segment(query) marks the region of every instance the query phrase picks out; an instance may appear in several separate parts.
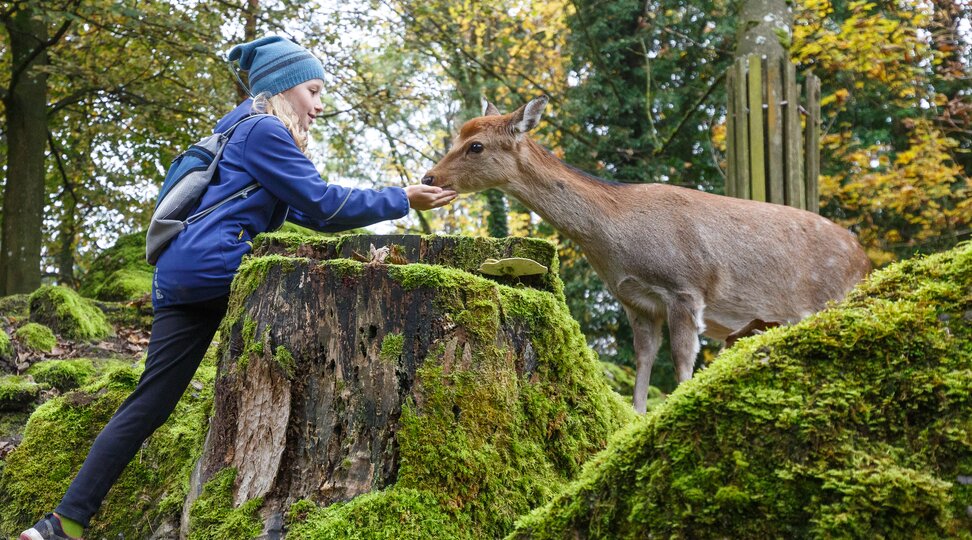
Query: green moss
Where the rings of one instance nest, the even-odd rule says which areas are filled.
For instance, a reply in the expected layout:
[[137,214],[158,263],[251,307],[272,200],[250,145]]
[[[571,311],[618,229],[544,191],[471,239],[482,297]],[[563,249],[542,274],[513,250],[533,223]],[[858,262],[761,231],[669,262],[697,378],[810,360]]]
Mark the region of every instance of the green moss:
[[122,268],[109,275],[95,293],[95,297],[102,300],[112,301],[135,300],[150,294],[152,285],[153,272],[138,269]]
[[45,324],[58,334],[69,339],[87,341],[97,341],[113,334],[113,330],[102,311],[96,307],[88,300],[81,297],[74,291],[65,287],[55,286],[43,286],[30,295],[30,321]]
[[364,263],[349,259],[333,259],[320,262],[320,267],[333,272],[337,275],[344,278],[351,278],[360,276],[364,268]]
[[293,271],[299,264],[308,264],[308,258],[294,258],[275,255],[269,255],[260,257],[245,257],[233,279],[229,303],[226,314],[220,327],[220,334],[228,336],[230,328],[237,323],[243,312],[245,301],[250,295],[266,278],[267,273],[275,267],[285,272]]
[[0,358],[8,358],[12,355],[14,351],[10,336],[6,331],[0,328]]
[[36,363],[29,368],[26,373],[33,377],[36,382],[50,386],[62,392],[81,386],[95,374],[95,368],[93,362],[89,359],[77,359],[73,360],[49,360]]
[[480,537],[474,536],[467,516],[457,512],[451,512],[444,508],[433,493],[408,488],[395,488],[389,490],[365,494],[345,503],[336,503],[320,509],[311,501],[299,501],[293,504],[288,514],[289,525],[287,537],[293,540],[362,540],[380,538],[391,538],[405,540],[471,539]]
[[[24,428],[32,411],[29,407],[27,410],[17,411],[8,411],[0,412],[0,439],[13,440],[21,440]],[[0,460],[0,475],[2,475],[2,467],[4,462]]]
[[150,301],[142,302],[120,302],[100,301],[95,303],[104,313],[109,323],[115,327],[137,328],[150,331],[154,315]]
[[403,353],[404,347],[404,335],[399,333],[389,333],[382,340],[379,356],[381,360],[392,363],[396,363]]
[[0,377],[0,411],[9,411],[28,409],[27,405],[39,396],[41,390],[41,386],[21,376],[13,375],[4,375]]
[[30,322],[23,325],[15,331],[15,338],[24,346],[30,350],[40,352],[51,352],[57,344],[57,340],[52,330],[46,326],[42,324]]
[[291,379],[295,376],[295,361],[289,350],[283,346],[277,346],[274,352],[274,360],[283,370],[288,378]]
[[469,329],[485,341],[496,334],[500,324],[498,306],[500,299],[497,293],[498,287],[495,282],[456,269],[435,265],[410,264],[401,266],[395,265],[388,268],[389,275],[407,289],[426,287],[436,289],[435,301],[439,307],[453,316],[454,322]]
[[235,509],[233,505],[233,483],[236,477],[237,469],[227,468],[216,473],[203,487],[201,495],[194,502],[190,511],[189,540],[241,540],[255,538],[262,532],[262,521],[257,512],[262,505],[262,498],[251,499]]
[[[27,424],[21,445],[7,457],[6,465],[0,473],[0,531],[21,531],[36,520],[38,509],[50,509],[56,506],[84,459],[95,437],[135,386],[141,373],[141,366],[113,360],[92,362],[96,372],[80,388],[49,400],[37,408]],[[202,447],[212,403],[215,372],[214,354],[212,347],[194,377],[202,384],[202,391],[191,387],[182,397],[171,417],[149,438],[112,488],[85,536],[93,538],[149,538],[162,520],[177,520],[188,490],[188,480]]]
[[29,314],[29,294],[17,294],[0,297],[0,317],[10,317],[16,319],[26,318]]
[[82,276],[79,291],[82,296],[112,301],[134,300],[150,292],[153,269],[145,260],[145,232],[137,232],[119,238],[113,246],[103,251],[95,258],[87,272]]
[[592,460],[579,478],[551,503],[522,518],[512,538],[628,538],[663,537],[800,538],[804,537],[891,538],[972,538],[972,487],[955,480],[972,472],[972,324],[972,244],[967,243],[949,252],[904,262],[875,273],[842,303],[790,327],[773,329],[760,336],[742,341],[677,390],[641,422],[617,435],[607,450]]

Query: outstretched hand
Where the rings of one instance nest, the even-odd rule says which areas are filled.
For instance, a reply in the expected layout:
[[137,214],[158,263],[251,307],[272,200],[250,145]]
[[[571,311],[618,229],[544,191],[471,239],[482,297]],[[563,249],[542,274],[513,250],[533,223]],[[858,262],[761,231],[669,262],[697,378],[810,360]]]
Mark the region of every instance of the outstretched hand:
[[411,185],[404,188],[411,208],[419,210],[427,210],[440,207],[451,202],[457,197],[458,193],[454,190],[419,184],[421,185]]

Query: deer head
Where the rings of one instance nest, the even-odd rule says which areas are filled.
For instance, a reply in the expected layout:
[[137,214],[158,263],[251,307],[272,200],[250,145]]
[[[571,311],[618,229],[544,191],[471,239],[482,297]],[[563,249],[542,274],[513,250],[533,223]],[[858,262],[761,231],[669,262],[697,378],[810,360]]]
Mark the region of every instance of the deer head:
[[474,192],[496,187],[501,188],[518,175],[518,171],[528,152],[534,151],[529,140],[523,136],[538,125],[542,113],[548,101],[545,95],[532,100],[511,113],[502,115],[496,107],[487,102],[483,116],[470,120],[463,125],[455,142],[444,158],[428,171],[422,180],[424,184],[448,188],[461,192]]

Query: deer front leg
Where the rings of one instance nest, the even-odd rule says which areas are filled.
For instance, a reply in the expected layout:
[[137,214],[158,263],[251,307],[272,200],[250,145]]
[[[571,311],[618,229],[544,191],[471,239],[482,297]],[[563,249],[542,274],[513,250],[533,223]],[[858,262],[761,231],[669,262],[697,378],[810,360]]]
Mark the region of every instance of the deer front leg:
[[662,342],[662,316],[635,311],[626,307],[626,312],[633,331],[633,341],[636,358],[636,377],[633,396],[633,404],[636,412],[643,415],[646,411],[648,390],[652,365]]
[[705,330],[702,314],[704,307],[702,303],[689,298],[680,297],[668,307],[668,322],[670,343],[673,361],[679,383],[691,379],[697,355],[700,349],[699,335]]

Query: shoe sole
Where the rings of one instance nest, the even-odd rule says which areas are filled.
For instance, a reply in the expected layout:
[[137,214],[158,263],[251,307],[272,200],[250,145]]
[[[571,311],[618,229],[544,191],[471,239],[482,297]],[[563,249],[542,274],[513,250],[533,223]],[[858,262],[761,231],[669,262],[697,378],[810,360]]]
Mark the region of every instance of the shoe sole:
[[21,533],[19,540],[44,540],[40,533],[32,528],[28,530]]

